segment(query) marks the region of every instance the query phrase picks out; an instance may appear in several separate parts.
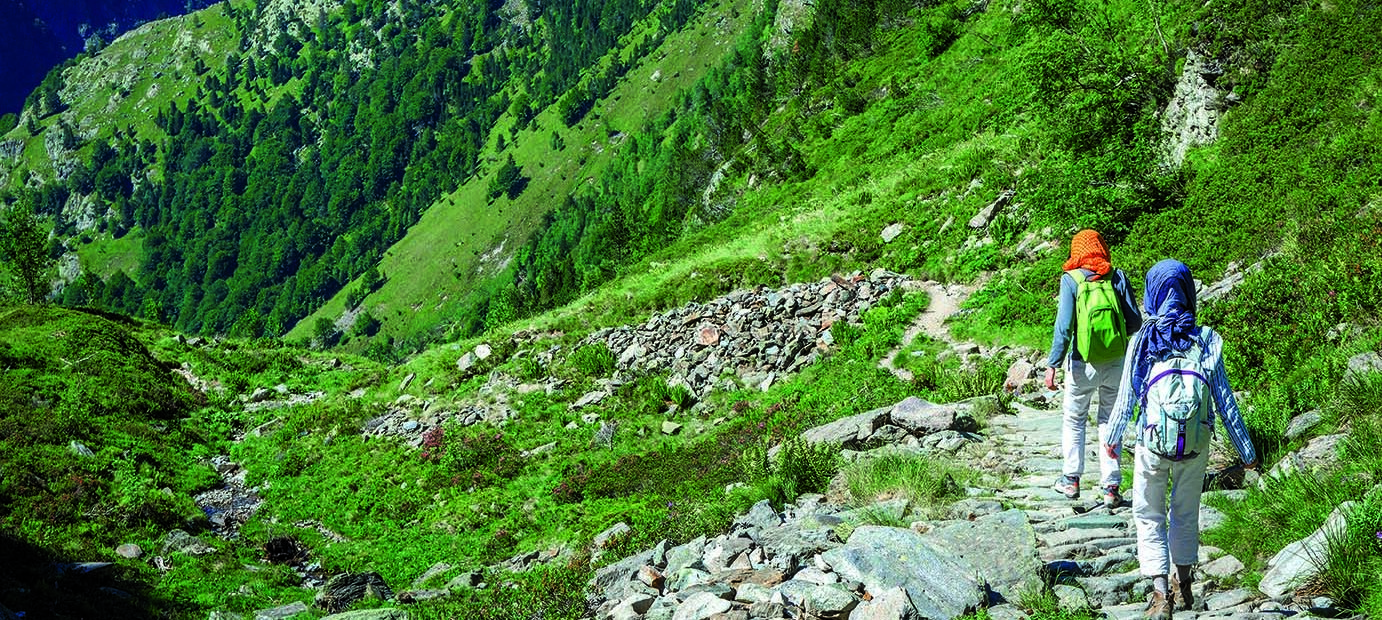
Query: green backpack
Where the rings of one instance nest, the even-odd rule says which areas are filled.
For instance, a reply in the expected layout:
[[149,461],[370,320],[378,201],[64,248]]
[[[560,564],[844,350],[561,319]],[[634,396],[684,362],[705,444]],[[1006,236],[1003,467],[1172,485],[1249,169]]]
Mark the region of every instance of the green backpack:
[[1077,283],[1075,314],[1076,346],[1081,358],[1088,363],[1102,363],[1121,358],[1125,355],[1128,339],[1125,322],[1112,281],[1107,278],[1088,280],[1080,269],[1066,271]]

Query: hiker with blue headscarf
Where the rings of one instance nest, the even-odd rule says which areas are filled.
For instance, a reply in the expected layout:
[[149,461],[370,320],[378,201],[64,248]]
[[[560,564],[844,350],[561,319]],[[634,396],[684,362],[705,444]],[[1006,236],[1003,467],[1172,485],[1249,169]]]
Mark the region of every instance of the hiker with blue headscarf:
[[[1137,533],[1140,574],[1152,580],[1153,590],[1146,613],[1147,618],[1171,620],[1175,609],[1194,609],[1194,598],[1191,588],[1194,565],[1198,559],[1200,502],[1216,411],[1248,470],[1257,467],[1257,456],[1226,375],[1222,354],[1223,340],[1212,328],[1197,325],[1195,287],[1188,266],[1169,258],[1156,264],[1146,275],[1144,307],[1149,316],[1129,343],[1128,354],[1110,425],[1103,439],[1105,455],[1115,459],[1136,406],[1138,410],[1133,488],[1133,515]],[[1168,584],[1171,564],[1175,564],[1175,581]],[[1167,500],[1168,484],[1172,490],[1169,506]]]

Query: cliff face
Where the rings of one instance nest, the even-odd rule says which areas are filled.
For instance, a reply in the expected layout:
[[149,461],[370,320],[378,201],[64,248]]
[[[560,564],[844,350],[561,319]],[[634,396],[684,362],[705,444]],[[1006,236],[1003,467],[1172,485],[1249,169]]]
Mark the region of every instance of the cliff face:
[[0,0],[0,114],[18,111],[27,95],[33,90],[52,67],[82,51],[88,37],[96,35],[106,42],[127,30],[147,21],[182,14],[214,3],[209,0],[141,0],[113,3],[96,0]]

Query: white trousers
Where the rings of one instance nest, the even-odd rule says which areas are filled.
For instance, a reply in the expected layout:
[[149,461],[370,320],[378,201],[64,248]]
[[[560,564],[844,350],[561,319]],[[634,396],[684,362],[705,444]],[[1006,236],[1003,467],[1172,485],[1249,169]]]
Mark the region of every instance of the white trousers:
[[[1148,577],[1171,574],[1171,565],[1194,565],[1198,560],[1200,502],[1208,456],[1208,449],[1192,459],[1175,461],[1161,457],[1139,445],[1136,449],[1132,503],[1138,543],[1138,558],[1141,575]],[[1169,507],[1167,499],[1168,481],[1171,489]]]
[[1123,359],[1096,364],[1070,359],[1066,365],[1066,383],[1063,401],[1062,449],[1064,458],[1063,473],[1076,478],[1083,474],[1085,463],[1088,414],[1092,397],[1097,393],[1098,397],[1097,416],[1098,431],[1095,435],[1094,442],[1100,465],[1100,487],[1121,484],[1121,474],[1118,460],[1107,456],[1100,443],[1116,400],[1123,371]]

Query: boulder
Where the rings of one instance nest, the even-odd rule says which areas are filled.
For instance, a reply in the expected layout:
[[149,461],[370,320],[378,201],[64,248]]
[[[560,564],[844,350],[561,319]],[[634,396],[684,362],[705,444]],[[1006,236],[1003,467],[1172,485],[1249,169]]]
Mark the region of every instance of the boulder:
[[652,549],[626,558],[597,570],[590,583],[591,588],[595,594],[608,601],[622,600],[626,594],[631,583],[643,566],[650,564],[653,554]]
[[952,405],[939,405],[914,397],[910,397],[893,406],[889,413],[892,424],[902,427],[917,435],[925,435],[947,430],[971,432],[977,429],[977,425],[967,412],[962,412]]
[[1043,585],[1040,573],[1043,565],[1037,553],[1035,532],[1024,511],[1014,509],[977,519],[934,528],[924,535],[956,558],[974,566],[989,588],[1006,602],[1016,603],[1021,593],[1039,591]]
[[999,210],[1007,204],[1015,194],[1012,190],[1004,190],[997,198],[979,211],[968,222],[968,226],[973,229],[981,229],[987,227],[996,216]]
[[446,583],[446,588],[450,590],[477,588],[483,581],[483,575],[477,571],[471,571],[460,574]]
[[203,555],[214,553],[215,549],[200,539],[182,530],[171,530],[165,539],[161,554],[166,555],[170,553],[184,553],[190,555]]
[[696,335],[696,343],[701,346],[714,346],[720,344],[721,334],[720,330],[713,326],[705,326],[697,330]]
[[807,430],[802,434],[802,438],[810,444],[828,444],[848,448],[859,448],[885,423],[888,417],[889,408],[881,408],[837,420],[834,422]]
[[1320,528],[1306,538],[1289,544],[1268,561],[1267,568],[1259,585],[1259,590],[1271,598],[1277,598],[1288,594],[1318,573],[1320,563],[1324,559],[1329,537],[1342,534],[1346,525],[1346,514],[1353,508],[1354,502],[1346,502],[1335,509]]
[[1285,438],[1289,441],[1292,441],[1303,436],[1322,422],[1323,422],[1323,414],[1317,409],[1300,414],[1291,420],[1284,434]]
[[730,611],[733,607],[730,602],[711,592],[700,592],[684,600],[672,616],[672,620],[707,620],[718,614]]
[[735,524],[760,530],[780,526],[783,522],[782,518],[772,507],[768,500],[761,500],[753,505],[747,513],[735,520]]
[[881,231],[880,235],[884,243],[890,243],[898,237],[904,231],[904,225],[900,222],[896,222],[886,227]]
[[1347,363],[1347,370],[1345,374],[1345,380],[1354,379],[1361,379],[1364,375],[1376,373],[1382,373],[1382,356],[1375,352],[1368,351],[1354,356],[1349,359]]
[[609,620],[637,620],[649,611],[652,607],[657,597],[642,594],[633,594],[621,601],[609,615]]
[[1011,364],[1006,374],[1003,386],[1005,390],[1012,392],[1024,392],[1031,382],[1034,375],[1035,368],[1032,363],[1024,359],[1018,359]]
[[1244,564],[1235,557],[1231,555],[1225,555],[1208,563],[1201,565],[1200,570],[1208,577],[1218,580],[1224,580],[1241,574],[1246,568]]
[[666,574],[670,575],[684,569],[690,568],[703,569],[704,565],[702,561],[706,540],[703,536],[684,544],[667,550],[665,556],[666,560],[665,569]]
[[144,552],[140,546],[136,544],[122,544],[115,549],[115,552],[118,556],[129,559],[136,559],[142,556]]
[[376,598],[380,600],[391,600],[395,595],[378,572],[361,572],[337,574],[329,579],[315,598],[314,605],[330,612],[339,612],[366,598]]
[[1084,591],[1078,587],[1062,584],[1058,584],[1053,587],[1053,592],[1061,608],[1068,610],[1075,610],[1086,609],[1090,607],[1090,602]]
[[815,617],[825,619],[846,618],[851,610],[858,604],[857,596],[838,585],[820,585],[808,591],[805,597],[803,607],[808,613]]
[[975,566],[908,529],[862,525],[854,531],[845,545],[823,553],[824,560],[842,577],[862,583],[870,595],[878,595],[895,588],[903,588],[922,617],[944,620],[959,617],[983,602],[982,585],[976,576],[980,573]]
[[850,616],[850,620],[919,620],[917,613],[905,589],[897,587],[874,594],[871,599],[862,603],[856,607]]
[[661,425],[661,432],[665,435],[675,435],[679,434],[683,427],[683,425],[669,420],[664,420]]
[[1332,434],[1314,438],[1302,448],[1285,456],[1272,467],[1267,477],[1281,478],[1293,472],[1308,472],[1331,467],[1338,463],[1340,458],[1339,451],[1348,436],[1344,434]]

